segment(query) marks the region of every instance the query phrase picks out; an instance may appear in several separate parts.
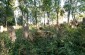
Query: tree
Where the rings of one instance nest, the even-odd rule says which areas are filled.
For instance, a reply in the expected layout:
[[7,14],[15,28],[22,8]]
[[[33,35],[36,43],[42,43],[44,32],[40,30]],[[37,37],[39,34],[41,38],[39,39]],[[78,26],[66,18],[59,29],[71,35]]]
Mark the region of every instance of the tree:
[[78,11],[79,7],[78,6],[79,0],[66,0],[65,3],[64,7],[65,11],[69,12],[68,13],[67,18],[68,16],[68,22],[69,24],[70,16],[71,14],[72,16],[72,18],[75,19],[76,17],[75,16],[77,12],[80,12]]
[[2,4],[4,3],[0,3],[0,25],[5,25],[5,8],[4,10],[5,6]]
[[[2,11],[2,13],[1,13],[2,15],[1,15],[4,19],[3,21],[5,21],[5,24],[7,26],[7,30],[9,34],[9,37],[12,41],[15,41],[16,37],[14,28],[12,26],[14,25],[14,14],[13,14],[12,4],[11,5],[12,1],[11,0],[3,0],[1,1],[3,5],[4,5],[2,9],[3,9]],[[4,9],[3,8],[4,8]]]
[[26,38],[29,38],[32,42],[33,38],[31,36],[30,38],[29,32],[28,19],[28,9],[27,5],[28,7],[28,2],[30,2],[30,0],[19,0],[20,6],[19,6],[21,10],[22,14],[23,26],[23,34],[24,38],[28,39]]
[[78,6],[80,12],[82,13],[83,12],[84,14],[85,10],[85,6],[84,3],[85,5],[85,0],[81,0],[77,1],[81,4]]
[[52,6],[51,8],[52,2],[52,0],[43,0],[42,3],[43,1],[42,10],[46,12],[47,16],[47,23],[49,24],[50,13],[52,9],[51,10]]
[[56,24],[57,24],[56,27],[57,29],[55,30],[58,30],[59,20],[59,16],[60,4],[60,0],[54,0],[54,8],[57,15]]
[[68,24],[69,22],[71,11],[71,0],[66,0],[64,8],[65,8],[65,9],[68,13],[67,18],[68,16]]

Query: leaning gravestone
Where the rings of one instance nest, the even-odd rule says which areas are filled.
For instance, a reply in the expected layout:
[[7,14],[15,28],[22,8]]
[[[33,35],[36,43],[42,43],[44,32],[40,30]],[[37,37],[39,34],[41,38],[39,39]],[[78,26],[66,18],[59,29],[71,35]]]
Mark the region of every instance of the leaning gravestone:
[[0,32],[3,32],[3,26],[0,26]]
[[16,36],[14,28],[11,26],[9,27],[8,28],[9,37],[14,43],[16,39]]

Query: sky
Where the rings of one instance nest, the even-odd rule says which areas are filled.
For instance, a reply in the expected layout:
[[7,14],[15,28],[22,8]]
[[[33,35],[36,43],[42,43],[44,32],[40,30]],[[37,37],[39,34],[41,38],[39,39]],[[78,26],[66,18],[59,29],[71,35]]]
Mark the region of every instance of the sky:
[[62,0],[61,1],[61,7],[65,6],[64,5],[64,2],[66,1]]

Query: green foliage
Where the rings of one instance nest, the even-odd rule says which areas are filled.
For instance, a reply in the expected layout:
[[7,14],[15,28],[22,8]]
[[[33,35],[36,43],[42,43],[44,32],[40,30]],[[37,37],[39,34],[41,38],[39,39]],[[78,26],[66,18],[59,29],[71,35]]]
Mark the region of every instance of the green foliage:
[[0,55],[9,55],[8,51],[10,51],[11,47],[12,46],[11,41],[8,37],[8,33],[6,32],[2,33],[0,33]]
[[42,9],[45,11],[49,12],[51,9],[52,1],[50,0],[43,0],[43,5]]
[[3,3],[0,3],[0,25],[2,25],[6,22],[4,20],[6,19],[4,13],[5,15],[5,11]]
[[64,7],[67,12],[70,8],[70,5],[68,4],[67,3]]
[[6,21],[8,26],[10,25],[13,25],[14,23],[14,18],[13,20],[14,16],[12,7],[10,3],[10,0],[8,1],[9,0],[6,1],[5,0],[1,1],[0,5],[1,3],[0,8],[0,23],[4,25],[6,25]]
[[[30,29],[31,34],[32,32],[34,37],[35,38],[33,42],[29,41],[28,39],[24,39],[22,33],[23,30],[22,29],[16,30],[16,34],[17,38],[15,42],[13,43],[11,43],[10,39],[8,37],[8,33],[6,32],[7,33],[3,32],[5,33],[0,33],[0,46],[1,48],[0,53],[1,54],[3,53],[7,55],[25,55],[23,54],[28,55],[28,54],[33,55],[63,55],[61,54],[66,55],[85,55],[85,36],[84,32],[85,34],[85,29],[81,28],[84,26],[80,26],[80,27],[76,29],[71,28],[70,29],[68,25],[62,26],[65,27],[61,30],[58,30],[62,32],[56,34],[56,33],[51,34],[53,35],[47,35],[47,33],[44,37],[42,36],[37,35],[39,34],[34,34],[39,30],[34,29],[34,27],[31,31]],[[55,30],[54,28],[50,27],[51,28],[53,29],[49,29],[51,30],[48,29],[49,27],[46,27],[42,30],[47,31],[56,32],[53,30]],[[1,47],[3,44],[2,43],[4,42],[4,47]]]
[[[17,38],[15,42],[13,44],[11,41],[9,37],[8,32],[6,32],[0,33],[0,55],[29,55],[27,54],[32,55],[85,55],[85,27],[84,25],[80,25],[80,26],[76,28],[72,28],[67,24],[63,24],[58,27],[59,28],[56,32],[56,27],[52,26],[46,26],[42,28],[44,29],[40,30],[39,30],[35,28],[31,28],[33,29],[29,30],[29,34],[30,32],[34,39],[35,40],[31,41],[29,40],[24,38],[23,33],[23,29],[16,30],[16,38]],[[57,12],[61,12],[59,13],[62,17],[64,13],[64,10],[60,9],[60,1],[58,0],[54,0],[54,7],[52,7],[52,0],[42,0],[41,4],[42,3],[44,3],[40,6],[43,8],[40,8],[37,6],[38,2],[38,0],[36,1],[37,0],[32,1],[34,0],[19,0],[20,4],[19,8],[21,9],[22,13],[26,13],[22,15],[23,17],[26,16],[25,18],[29,17],[25,14],[28,13],[28,7],[30,11],[31,14],[32,12],[32,15],[30,15],[34,18],[37,18],[40,11],[43,10],[45,14],[46,13],[47,13],[49,17],[49,13],[52,19],[56,18],[56,13]],[[5,21],[7,21],[7,24],[12,26],[14,23],[14,16],[12,7],[10,3],[10,0],[2,0],[3,3],[1,4],[0,2],[0,23],[1,25],[4,24]],[[64,9],[67,11],[71,11],[72,12],[75,8],[71,6],[73,5],[72,1],[74,0],[67,0],[71,2],[65,3]],[[84,11],[85,10],[84,8],[85,6],[81,4],[80,8],[78,8],[82,11]],[[5,6],[5,8],[3,4],[7,5]],[[23,20],[19,21],[21,22],[22,21],[23,23]],[[30,3],[29,5],[27,4]],[[83,1],[85,0],[81,0]],[[56,10],[56,12],[54,11]],[[26,19],[25,21],[27,21]],[[52,12],[54,13],[51,13]]]

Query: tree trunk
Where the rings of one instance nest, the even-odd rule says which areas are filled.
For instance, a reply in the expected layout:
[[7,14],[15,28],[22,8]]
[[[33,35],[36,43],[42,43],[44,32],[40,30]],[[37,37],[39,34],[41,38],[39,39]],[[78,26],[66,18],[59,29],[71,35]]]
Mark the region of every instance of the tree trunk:
[[56,30],[58,30],[59,26],[59,19],[58,12],[57,10],[57,15],[56,26]]
[[15,16],[15,24],[17,27],[17,18]]
[[35,10],[35,18],[36,24],[36,28],[38,28],[38,24],[37,13],[37,7],[36,9],[37,5],[36,0],[34,0],[34,4]]
[[59,25],[58,19],[59,21],[58,13],[57,11],[57,25]]
[[36,24],[36,28],[38,28],[38,22],[37,17],[37,13],[35,11],[36,17],[35,16]]
[[58,31],[59,27],[59,2],[61,1],[58,1],[58,2],[57,6],[58,4],[57,11],[57,26],[56,27]]
[[50,15],[48,11],[47,13],[47,24],[49,27],[49,15]]
[[45,26],[45,11],[44,13],[44,28]]
[[70,9],[68,12],[68,23],[69,25],[70,15]]
[[23,15],[22,19],[23,17],[23,35],[25,39],[29,39],[29,40],[33,41],[33,37],[29,35],[29,30],[28,23],[28,19],[25,19],[29,16],[28,15],[27,13],[27,17],[26,17],[24,12],[22,12],[22,17]]

